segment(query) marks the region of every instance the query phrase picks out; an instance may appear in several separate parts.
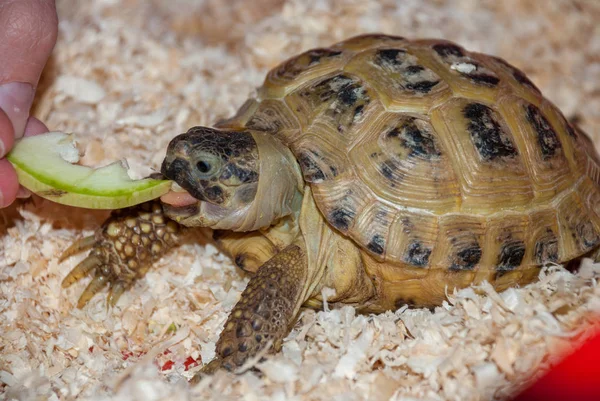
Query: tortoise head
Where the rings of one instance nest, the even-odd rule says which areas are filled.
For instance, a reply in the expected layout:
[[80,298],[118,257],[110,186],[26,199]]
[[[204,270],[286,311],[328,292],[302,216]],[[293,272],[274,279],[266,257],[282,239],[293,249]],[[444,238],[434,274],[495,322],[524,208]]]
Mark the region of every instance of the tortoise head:
[[[219,229],[246,231],[249,227],[248,221],[257,218],[253,214],[263,213],[276,207],[273,200],[258,194],[260,174],[270,175],[270,171],[277,171],[277,164],[285,161],[273,156],[269,146],[260,146],[256,138],[257,134],[249,131],[233,130],[220,130],[203,127],[193,127],[188,132],[175,137],[168,146],[166,155],[160,171],[165,177],[174,181],[188,193],[184,195],[175,196],[171,193],[163,198],[166,214],[177,222],[189,226],[203,226]],[[286,192],[287,184],[270,186],[273,190]],[[280,142],[273,138],[266,138],[265,134],[260,134],[262,142]],[[184,199],[184,201],[171,201],[174,199]]]

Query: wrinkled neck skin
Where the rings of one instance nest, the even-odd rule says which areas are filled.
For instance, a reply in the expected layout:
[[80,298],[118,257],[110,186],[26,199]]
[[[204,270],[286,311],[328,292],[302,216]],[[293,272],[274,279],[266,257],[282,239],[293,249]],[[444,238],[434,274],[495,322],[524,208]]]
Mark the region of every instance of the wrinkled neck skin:
[[303,191],[303,181],[300,168],[292,152],[276,138],[271,135],[259,132],[251,131],[252,136],[256,142],[259,155],[259,177],[258,182],[250,185],[256,185],[256,194],[252,202],[231,208],[213,203],[200,201],[197,206],[199,210],[194,216],[178,222],[187,226],[200,226],[207,227],[217,230],[228,230],[240,232],[253,231],[268,227],[281,218],[299,212],[302,203]]

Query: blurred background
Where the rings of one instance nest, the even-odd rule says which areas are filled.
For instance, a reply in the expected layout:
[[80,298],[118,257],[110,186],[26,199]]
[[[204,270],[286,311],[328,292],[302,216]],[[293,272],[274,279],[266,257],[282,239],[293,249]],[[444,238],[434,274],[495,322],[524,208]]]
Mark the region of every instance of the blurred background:
[[[511,302],[523,302],[511,312],[498,306],[496,298],[476,296],[435,312],[420,310],[384,314],[374,317],[355,316],[352,310],[305,313],[283,351],[259,375],[251,372],[242,377],[221,378],[192,394],[179,380],[200,362],[214,357],[214,344],[226,315],[247,279],[211,246],[187,244],[168,257],[107,313],[101,295],[84,311],[75,311],[71,304],[86,283],[65,292],[59,283],[76,261],[58,265],[57,256],[75,237],[93,232],[107,215],[82,212],[48,203],[16,211],[19,204],[0,215],[0,243],[10,279],[0,283],[7,289],[0,313],[0,331],[7,342],[0,346],[0,380],[13,380],[8,388],[0,382],[0,399],[7,388],[18,399],[79,399],[104,400],[116,395],[121,399],[240,399],[341,399],[466,400],[505,399],[543,373],[539,366],[547,366],[572,347],[570,340],[590,337],[590,310],[600,310],[600,293],[588,281],[598,274],[589,266],[586,279],[556,271],[543,282],[503,295]],[[100,164],[126,157],[135,175],[145,176],[160,166],[169,139],[195,125],[207,125],[231,115],[262,82],[267,71],[290,56],[313,47],[322,47],[361,33],[380,32],[413,38],[432,37],[453,40],[471,50],[497,55],[523,70],[551,101],[595,139],[600,139],[600,1],[594,0],[130,0],[57,0],[60,23],[58,42],[40,84],[33,113],[51,129],[78,133],[86,149],[84,164]],[[156,345],[170,336],[180,339],[166,349]],[[348,335],[364,346],[352,355]],[[441,362],[451,351],[454,364]]]

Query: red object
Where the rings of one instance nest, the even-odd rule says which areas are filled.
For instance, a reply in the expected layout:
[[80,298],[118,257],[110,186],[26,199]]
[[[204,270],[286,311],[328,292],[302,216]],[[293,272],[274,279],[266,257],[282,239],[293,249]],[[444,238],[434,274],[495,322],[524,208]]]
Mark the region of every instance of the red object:
[[561,400],[588,401],[600,401],[600,332],[574,353],[567,357],[532,386],[517,397],[515,401],[557,401]]
[[186,371],[199,365],[199,362],[192,357],[190,356],[184,361],[185,371]]
[[161,369],[163,371],[169,370],[173,367],[174,363],[174,362],[170,360],[166,362],[165,362]]
[[122,350],[121,352],[122,356],[122,359],[125,361],[134,355],[131,351],[126,351]]

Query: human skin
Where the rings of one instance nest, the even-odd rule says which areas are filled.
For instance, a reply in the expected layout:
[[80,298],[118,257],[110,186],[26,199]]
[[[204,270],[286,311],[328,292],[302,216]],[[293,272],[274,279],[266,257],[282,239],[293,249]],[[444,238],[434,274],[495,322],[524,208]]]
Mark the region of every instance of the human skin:
[[0,0],[0,165],[0,208],[8,206],[18,197],[27,196],[27,191],[20,187],[13,167],[4,157],[12,147],[15,140],[24,136],[36,135],[48,131],[44,124],[30,115],[30,110],[40,76],[56,42],[58,27],[55,0]]

